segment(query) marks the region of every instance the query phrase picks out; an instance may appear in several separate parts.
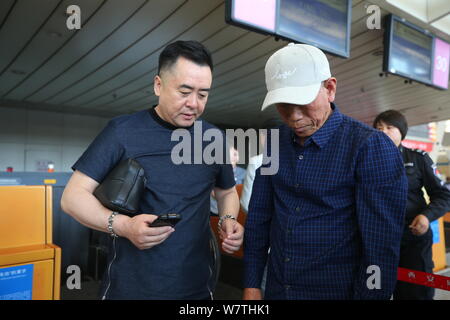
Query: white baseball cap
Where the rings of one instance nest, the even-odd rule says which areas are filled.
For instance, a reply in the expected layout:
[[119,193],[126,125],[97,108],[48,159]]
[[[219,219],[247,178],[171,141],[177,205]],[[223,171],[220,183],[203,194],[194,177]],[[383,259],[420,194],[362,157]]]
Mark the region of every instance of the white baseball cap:
[[268,60],[265,67],[265,72],[266,86],[268,91],[262,106],[262,110],[274,104],[281,103],[286,103],[300,105],[305,105],[314,101],[318,94],[321,86],[322,81],[326,80],[331,77],[329,63],[325,54],[319,49],[310,45],[291,43],[274,53]]

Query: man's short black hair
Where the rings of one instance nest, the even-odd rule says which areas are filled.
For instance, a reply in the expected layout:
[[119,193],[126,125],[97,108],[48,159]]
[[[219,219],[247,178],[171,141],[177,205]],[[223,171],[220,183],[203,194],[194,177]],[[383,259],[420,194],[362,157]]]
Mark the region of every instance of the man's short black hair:
[[408,129],[408,125],[405,117],[399,111],[393,110],[388,110],[379,114],[375,119],[373,123],[373,127],[376,128],[379,123],[382,122],[388,125],[391,125],[397,128],[400,132],[402,137],[402,141],[406,136]]
[[175,64],[179,57],[183,57],[201,66],[209,66],[212,73],[213,69],[213,64],[211,54],[207,48],[197,41],[180,41],[182,40],[171,43],[167,46],[161,53],[159,57],[158,75],[160,75],[161,70],[170,68],[174,64]]

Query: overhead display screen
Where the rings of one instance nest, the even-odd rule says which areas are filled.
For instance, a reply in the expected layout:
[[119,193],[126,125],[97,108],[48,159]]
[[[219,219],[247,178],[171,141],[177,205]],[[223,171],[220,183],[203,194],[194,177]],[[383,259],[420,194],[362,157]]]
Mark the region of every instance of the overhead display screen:
[[402,76],[409,79],[442,89],[448,89],[448,77],[449,75],[448,64],[450,53],[450,45],[446,42],[437,38],[432,34],[398,17],[392,15],[388,17],[385,36],[384,71]]
[[402,74],[422,82],[431,83],[431,70],[432,60],[431,58],[433,39],[431,35],[427,35],[405,24],[398,21],[394,21],[394,27],[391,45],[389,71],[393,73],[397,73]]
[[245,26],[270,33],[274,33],[276,25],[276,16],[278,0],[231,0],[227,2],[226,17],[227,22],[230,22],[234,24]]
[[348,58],[350,54],[351,4],[351,0],[226,0],[226,19],[227,23],[248,29],[257,32],[270,35],[290,41],[304,43],[316,46],[327,52],[341,57]]
[[277,34],[295,41],[310,44],[318,47],[333,54],[349,58],[350,44],[351,1],[343,0],[280,0],[279,15]]

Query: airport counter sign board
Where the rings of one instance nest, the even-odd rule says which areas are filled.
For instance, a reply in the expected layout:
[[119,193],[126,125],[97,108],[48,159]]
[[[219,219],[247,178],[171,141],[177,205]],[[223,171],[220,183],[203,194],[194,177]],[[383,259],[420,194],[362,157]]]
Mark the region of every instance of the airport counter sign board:
[[32,294],[33,274],[34,266],[32,263],[27,265],[23,265],[11,267],[4,268],[0,268],[0,300],[32,300]]

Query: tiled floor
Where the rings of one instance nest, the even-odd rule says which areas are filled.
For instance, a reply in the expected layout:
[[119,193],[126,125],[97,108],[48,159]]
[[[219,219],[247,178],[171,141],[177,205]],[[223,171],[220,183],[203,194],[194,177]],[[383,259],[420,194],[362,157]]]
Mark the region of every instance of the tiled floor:
[[[81,283],[81,289],[79,290],[75,289],[69,290],[64,286],[61,291],[61,300],[98,300],[98,293],[100,282],[98,281],[85,281]],[[214,297],[215,300],[240,300],[242,297],[242,290],[227,284],[219,282],[217,286],[216,291]]]
[[[436,289],[434,300],[450,300],[450,291]],[[443,276],[450,277],[450,268],[449,268],[444,271],[446,272],[438,272],[439,275]],[[446,256],[446,260],[447,266],[450,266],[450,251]]]
[[[61,300],[93,300],[98,299],[98,293],[100,282],[98,281],[85,281],[81,283],[81,290],[68,290],[63,282],[61,285]],[[214,296],[215,300],[240,300],[242,297],[242,290],[239,286],[239,277],[232,278],[231,276],[227,278],[223,278],[224,274],[221,273],[221,279],[225,279],[227,282],[219,281]],[[241,270],[238,261],[227,259],[222,259],[222,272],[225,270],[233,270],[237,272],[227,273],[228,275],[232,275],[240,274]],[[437,289],[436,291],[434,300],[450,300],[450,291],[440,290]],[[440,275],[450,277],[450,269],[443,272],[439,272]],[[447,265],[450,265],[450,252],[447,255]]]
[[[450,291],[443,290],[437,289],[436,290],[434,300],[450,300]],[[447,272],[443,274],[440,274],[440,275],[448,277],[450,277],[450,271]]]
[[[97,293],[98,295],[99,282],[95,281],[86,281],[81,283],[81,290],[69,290],[64,287],[61,292],[61,300],[94,300],[98,299]],[[242,289],[238,288],[222,282],[219,282],[214,297],[215,300],[240,300],[242,297]],[[435,296],[434,300],[450,300],[450,291],[440,290],[436,290]],[[450,270],[448,272],[442,275],[450,277]]]

